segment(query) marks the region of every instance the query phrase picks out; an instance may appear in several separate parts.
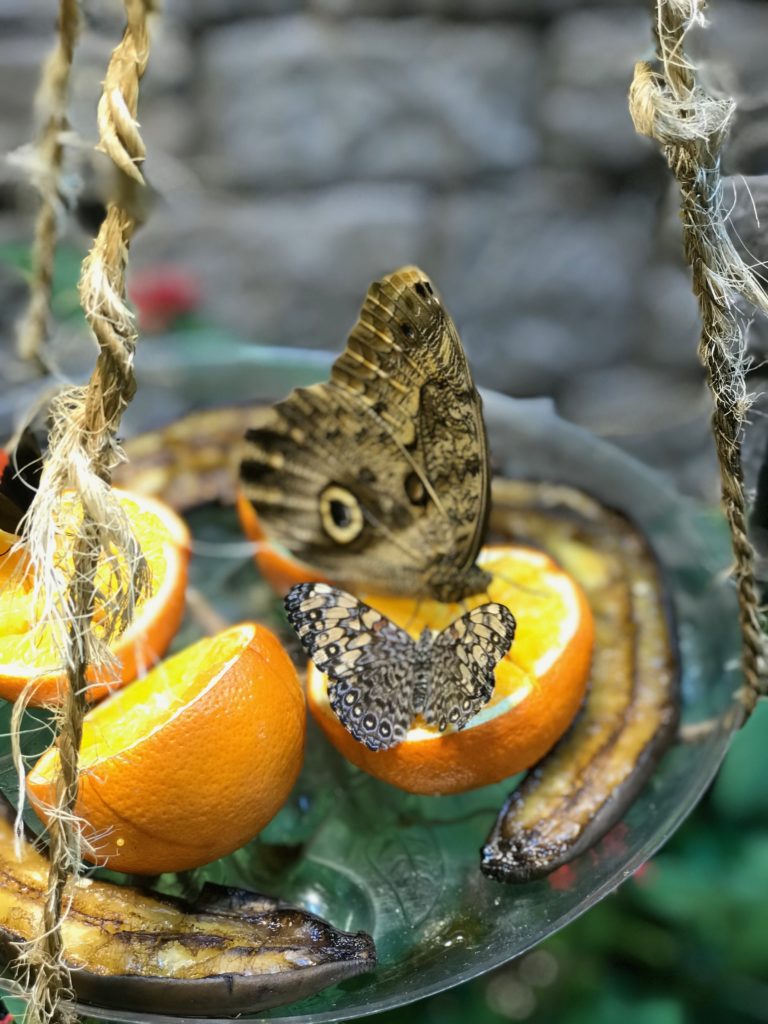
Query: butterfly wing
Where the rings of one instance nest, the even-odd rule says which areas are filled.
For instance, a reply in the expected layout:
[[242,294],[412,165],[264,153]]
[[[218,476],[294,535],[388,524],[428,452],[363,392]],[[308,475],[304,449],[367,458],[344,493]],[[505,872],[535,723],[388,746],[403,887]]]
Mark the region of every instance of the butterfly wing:
[[38,488],[42,469],[42,455],[40,446],[32,431],[25,429],[14,449],[10,454],[0,476],[0,529],[11,534],[17,533],[21,520],[28,509]]
[[430,692],[423,715],[427,722],[443,730],[450,724],[460,729],[489,701],[494,689],[496,665],[508,652],[514,639],[516,624],[513,614],[503,605],[491,601],[460,617],[434,638],[431,650]]
[[[419,494],[427,507],[431,505],[446,519],[450,549],[443,549],[431,568],[433,594],[441,600],[454,600],[483,587],[457,592],[455,577],[465,577],[473,567],[486,530],[490,487],[488,448],[480,397],[475,387],[456,327],[426,274],[416,267],[404,267],[370,286],[358,320],[351,332],[346,349],[333,366],[332,381],[359,395],[378,412],[402,445],[417,458],[416,476],[408,479],[410,493]],[[449,577],[445,595],[437,592],[443,576]],[[383,394],[382,381],[392,384]]]
[[317,668],[329,677],[328,693],[331,706],[339,719],[352,736],[372,750],[387,749],[403,740],[414,714],[412,709],[414,641],[390,620],[344,591],[324,584],[307,583],[294,586],[285,598],[288,619]]
[[289,549],[298,558],[326,572],[345,585],[411,594],[430,593],[443,599],[458,598],[486,586],[488,578],[473,565],[486,527],[489,479],[487,445],[479,399],[454,326],[425,274],[415,268],[405,268],[371,285],[344,354],[336,360],[329,382],[292,392],[285,400],[256,414],[255,426],[246,434],[248,453],[240,468],[244,488],[269,536]]

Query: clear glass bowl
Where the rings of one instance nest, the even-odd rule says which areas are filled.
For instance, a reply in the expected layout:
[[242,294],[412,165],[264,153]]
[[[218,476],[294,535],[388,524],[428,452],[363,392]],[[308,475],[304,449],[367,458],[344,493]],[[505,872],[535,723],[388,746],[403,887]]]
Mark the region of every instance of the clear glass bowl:
[[[369,931],[376,940],[379,968],[296,1004],[260,1013],[258,1019],[317,1024],[374,1013],[434,994],[492,969],[527,950],[578,916],[624,881],[660,847],[690,812],[712,779],[728,747],[730,734],[719,725],[692,743],[673,746],[623,820],[597,847],[578,858],[565,876],[509,887],[486,879],[479,871],[479,850],[512,780],[464,795],[427,798],[403,793],[352,768],[310,725],[306,766],[290,801],[263,833],[243,850],[200,871],[199,877],[262,890],[320,914],[342,929]],[[675,606],[682,668],[683,723],[725,718],[738,683],[739,636],[734,595],[723,571],[730,559],[727,538],[719,517],[674,494],[654,473],[587,433],[557,418],[548,401],[518,401],[486,392],[484,402],[495,473],[571,484],[626,512],[649,536],[662,564]],[[278,397],[294,386],[326,377],[331,355],[201,342],[167,354],[139,349],[139,402],[132,414],[133,430],[155,426],[156,411]],[[224,557],[241,535],[233,513],[205,510],[189,517],[195,536],[204,540],[193,560],[193,582],[233,621],[246,616],[274,619],[280,608],[262,586],[249,557]],[[107,1021],[178,1024],[183,1018],[123,1012],[82,1006],[83,1014]],[[192,639],[187,625],[178,642]]]

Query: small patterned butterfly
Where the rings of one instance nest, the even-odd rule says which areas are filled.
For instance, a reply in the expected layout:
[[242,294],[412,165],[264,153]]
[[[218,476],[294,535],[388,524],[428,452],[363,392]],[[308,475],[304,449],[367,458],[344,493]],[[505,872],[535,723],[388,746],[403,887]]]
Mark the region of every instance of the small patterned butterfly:
[[384,750],[403,741],[416,713],[443,732],[449,724],[461,729],[489,701],[494,688],[494,668],[510,649],[515,633],[515,618],[507,608],[495,602],[487,603],[459,617],[436,635],[426,627],[416,641],[389,619],[346,592],[322,583],[305,583],[292,587],[285,599],[288,618],[317,668],[329,677],[328,691],[331,707],[350,734],[372,750]]

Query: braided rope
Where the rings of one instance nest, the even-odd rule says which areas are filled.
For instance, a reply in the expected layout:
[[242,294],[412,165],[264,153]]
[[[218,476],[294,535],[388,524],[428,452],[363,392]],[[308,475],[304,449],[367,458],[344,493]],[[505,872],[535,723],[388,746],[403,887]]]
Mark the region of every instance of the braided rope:
[[747,534],[744,487],[741,460],[741,439],[749,401],[745,378],[745,320],[735,304],[738,295],[764,313],[768,313],[768,297],[750,268],[743,262],[727,233],[719,155],[735,108],[733,100],[710,96],[700,84],[683,46],[691,26],[704,23],[705,0],[656,0],[655,30],[659,69],[646,62],[637,63],[628,101],[636,130],[658,141],[680,188],[684,254],[692,269],[693,290],[698,301],[702,327],[698,351],[714,400],[712,427],[720,467],[722,503],[732,536],[735,578],[740,611],[745,685],[738,693],[746,720],[759,697],[767,691],[765,638],[761,627],[758,591],[754,573],[755,554]]
[[32,258],[32,274],[28,304],[17,334],[17,352],[22,359],[40,363],[40,351],[47,335],[56,246],[58,238],[58,225],[60,184],[64,153],[61,136],[68,126],[67,113],[70,77],[74,50],[80,30],[79,0],[60,0],[57,41],[44,66],[35,103],[38,118],[42,126],[36,147],[36,160],[33,166],[33,177],[42,199],[36,222]]
[[[124,458],[116,437],[121,417],[135,391],[133,363],[137,334],[132,313],[125,303],[125,281],[129,246],[137,222],[118,197],[109,202],[103,223],[83,266],[80,284],[81,304],[100,349],[95,368],[87,387],[66,389],[52,402],[50,446],[39,489],[25,523],[23,540],[35,569],[36,598],[44,606],[43,620],[56,629],[68,679],[64,702],[59,712],[57,739],[61,769],[57,784],[57,804],[49,825],[51,864],[41,934],[23,958],[36,971],[27,1018],[29,1024],[68,1024],[75,1020],[70,979],[62,957],[61,923],[66,910],[66,884],[80,863],[81,837],[74,811],[78,787],[78,762],[89,666],[108,671],[114,667],[108,641],[131,621],[136,600],[148,590],[148,569],[121,506],[109,489],[113,469]],[[144,183],[139,167],[146,153],[136,120],[140,80],[146,67],[149,51],[147,17],[151,9],[149,0],[125,0],[126,29],[111,57],[98,110],[101,149],[133,180]],[[71,572],[62,578],[61,497],[66,490],[74,491],[78,521],[77,536],[65,535],[72,553]],[[97,568],[102,560],[108,563],[116,595],[102,607],[98,635],[93,629]]]

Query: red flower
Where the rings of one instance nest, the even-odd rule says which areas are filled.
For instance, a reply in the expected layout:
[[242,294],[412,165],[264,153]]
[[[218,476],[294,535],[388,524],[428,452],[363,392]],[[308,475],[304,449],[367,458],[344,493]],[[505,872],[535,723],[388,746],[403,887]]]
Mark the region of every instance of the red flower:
[[156,333],[169,329],[178,317],[194,311],[200,306],[201,290],[198,279],[189,270],[164,264],[139,270],[133,274],[128,289],[129,297],[137,309],[140,330]]
[[654,877],[658,869],[656,864],[654,864],[650,861],[646,861],[637,868],[633,874],[633,879],[642,885],[648,882],[651,877]]
[[564,864],[549,875],[547,881],[552,889],[558,891],[566,891],[572,888],[576,880],[576,873],[573,867],[569,864]]

